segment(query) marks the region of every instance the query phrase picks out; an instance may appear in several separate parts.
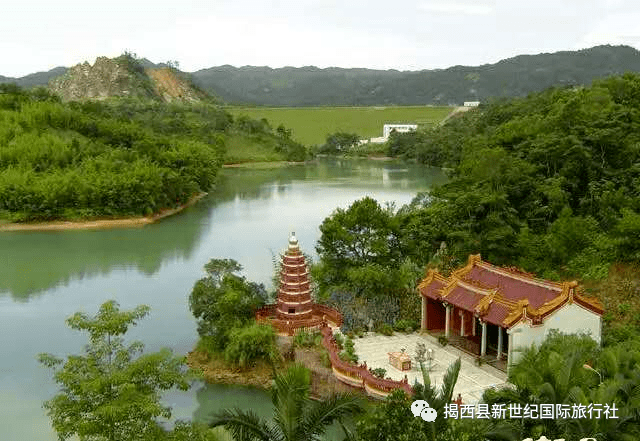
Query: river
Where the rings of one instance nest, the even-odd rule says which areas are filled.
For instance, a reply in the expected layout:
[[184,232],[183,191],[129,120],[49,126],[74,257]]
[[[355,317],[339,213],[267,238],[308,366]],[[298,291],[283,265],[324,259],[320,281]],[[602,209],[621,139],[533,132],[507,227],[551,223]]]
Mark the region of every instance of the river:
[[[140,339],[151,352],[165,346],[183,355],[193,348],[197,336],[195,322],[188,309],[187,299],[195,281],[202,277],[204,264],[211,258],[234,258],[244,267],[243,274],[249,279],[269,286],[273,271],[272,259],[286,247],[289,231],[296,231],[302,251],[314,257],[321,221],[338,207],[346,208],[356,200],[368,195],[382,202],[407,203],[418,193],[446,179],[440,170],[392,162],[326,159],[312,164],[270,169],[224,169],[218,187],[196,205],[175,216],[141,228],[88,231],[32,232],[0,232],[0,398],[0,440],[52,441],[57,438],[41,405],[58,391],[49,371],[36,362],[37,353],[48,352],[61,357],[80,352],[87,337],[66,327],[64,320],[78,310],[94,314],[103,302],[115,298],[123,310],[147,303],[152,312],[127,334],[128,339]],[[197,384],[187,393],[170,393],[164,398],[174,407],[174,417],[203,419],[212,411],[234,406],[247,407],[254,403],[259,414],[270,415],[268,396],[256,390],[227,386]]]

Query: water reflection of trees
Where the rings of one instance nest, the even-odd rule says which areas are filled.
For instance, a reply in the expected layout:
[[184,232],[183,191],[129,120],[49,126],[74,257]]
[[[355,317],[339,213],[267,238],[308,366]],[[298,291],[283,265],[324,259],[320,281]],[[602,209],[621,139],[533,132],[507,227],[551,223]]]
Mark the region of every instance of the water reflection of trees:
[[250,410],[256,413],[260,418],[270,418],[273,414],[273,408],[270,396],[266,391],[253,387],[236,385],[218,384],[212,384],[204,383],[196,393],[196,397],[198,406],[193,415],[193,420],[199,422],[207,422],[211,420],[211,415],[225,409],[237,407],[246,410]]
[[26,300],[56,286],[66,285],[73,281],[110,273],[115,268],[134,267],[145,274],[152,275],[160,269],[163,261],[174,258],[189,258],[197,246],[204,231],[204,226],[200,219],[208,213],[200,207],[191,207],[188,211],[158,223],[140,228],[92,231],[36,232],[22,232],[0,233],[0,248],[2,252],[0,259],[0,293],[8,293],[16,300]]
[[209,196],[184,212],[155,224],[140,228],[92,231],[38,232],[20,232],[0,233],[0,293],[9,293],[14,299],[24,301],[51,288],[86,278],[109,274],[114,268],[133,267],[148,275],[154,275],[165,261],[176,258],[189,258],[203,239],[210,216],[216,205],[235,200],[268,200],[276,195],[281,198],[286,196],[294,183],[300,182],[324,184],[333,182],[364,189],[390,188],[382,179],[386,175],[391,187],[401,189],[407,186],[423,185],[444,180],[444,175],[438,170],[425,171],[426,167],[378,161],[326,158],[306,166],[292,166],[268,169],[224,169],[218,184]]

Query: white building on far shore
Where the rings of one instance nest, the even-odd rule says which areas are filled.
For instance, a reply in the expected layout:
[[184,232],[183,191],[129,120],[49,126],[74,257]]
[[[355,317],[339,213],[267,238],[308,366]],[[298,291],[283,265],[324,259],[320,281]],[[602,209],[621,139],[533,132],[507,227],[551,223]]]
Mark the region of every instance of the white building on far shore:
[[405,133],[417,130],[417,124],[385,124],[383,127],[383,137],[387,141],[392,131],[395,131],[399,133]]

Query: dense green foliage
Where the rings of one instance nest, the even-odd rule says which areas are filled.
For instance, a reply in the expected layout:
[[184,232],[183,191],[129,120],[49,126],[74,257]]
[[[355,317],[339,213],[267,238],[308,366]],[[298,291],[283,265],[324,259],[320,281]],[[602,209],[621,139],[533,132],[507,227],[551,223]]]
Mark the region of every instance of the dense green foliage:
[[189,307],[194,316],[198,321],[198,332],[206,348],[213,352],[222,352],[233,339],[234,347],[229,353],[229,360],[245,364],[250,363],[254,359],[240,353],[244,349],[261,357],[260,353],[255,354],[254,346],[245,344],[247,340],[258,339],[262,341],[267,340],[271,337],[261,328],[254,328],[245,334],[238,333],[241,328],[254,323],[254,317],[256,309],[264,305],[267,298],[267,294],[263,285],[247,281],[244,277],[237,274],[242,267],[233,259],[213,259],[205,265],[206,276],[197,281],[189,297]]
[[496,434],[503,434],[504,438],[490,438],[518,441],[528,436],[536,437],[543,434],[552,439],[560,438],[575,439],[591,436],[603,441],[617,441],[636,440],[640,435],[640,345],[618,345],[601,349],[590,337],[552,333],[539,348],[533,347],[526,350],[519,361],[513,365],[509,373],[509,381],[516,387],[498,390],[488,389],[482,400],[490,405],[503,403],[524,404],[587,404],[615,405],[617,418],[596,418],[512,419],[494,421]]
[[[1,87],[0,93],[0,212],[4,218],[23,221],[81,217],[127,215],[147,215],[185,202],[195,193],[208,191],[215,181],[224,150],[224,141],[220,132],[229,116],[223,112],[204,105],[201,109],[131,102],[63,104],[50,95]],[[200,127],[200,120],[207,120],[210,127]]]
[[421,271],[409,256],[404,255],[400,246],[401,230],[393,207],[382,207],[374,200],[368,197],[353,203],[348,209],[338,209],[329,217],[325,219],[320,227],[321,237],[316,247],[321,262],[312,267],[312,275],[320,290],[321,297],[326,298],[338,306],[343,316],[344,330],[365,329],[373,319],[375,327],[385,323],[390,325],[400,318],[416,320],[419,309],[414,289],[416,280]]
[[358,145],[361,138],[357,133],[337,132],[336,133],[328,134],[326,138],[325,144],[320,147],[319,152],[327,154],[334,154],[347,153],[349,150]]
[[155,353],[142,354],[143,344],[137,341],[126,346],[123,337],[129,327],[145,316],[150,309],[145,306],[140,306],[131,311],[120,311],[116,302],[111,301],[103,304],[95,317],[90,317],[83,313],[76,313],[66,321],[71,329],[89,332],[89,342],[83,354],[68,356],[66,362],[50,354],[40,354],[39,359],[42,364],[54,370],[54,377],[61,389],[59,393],[44,404],[61,441],[76,435],[82,440],[101,440],[116,441],[137,440],[188,439],[213,440],[202,428],[182,423],[177,425],[175,432],[168,433],[160,424],[159,419],[171,419],[171,409],[160,402],[160,392],[176,388],[187,390],[189,386],[184,359],[173,355],[169,349],[163,349]]
[[523,55],[503,60],[498,63],[472,67],[456,66],[440,70],[410,71],[330,68],[322,69],[310,66],[298,68],[288,67],[274,69],[267,67],[244,67],[220,66],[198,71],[193,74],[194,81],[207,91],[219,96],[227,102],[268,106],[345,106],[451,104],[461,105],[464,101],[484,100],[498,96],[521,96],[553,86],[587,84],[596,78],[633,71],[640,71],[640,52],[629,46],[600,46],[578,51],[564,51],[551,54]]
[[605,278],[610,262],[637,262],[640,255],[640,167],[640,75],[628,74],[597,81],[589,88],[552,89],[526,98],[495,103],[466,114],[435,130],[416,134],[414,144],[405,146],[404,154],[432,165],[453,167],[451,181],[405,210],[404,233],[420,235],[420,245],[413,251],[431,254],[443,240],[457,256],[479,251],[487,260],[500,264],[515,264],[549,278],[557,278],[560,274],[591,278]]
[[[0,217],[14,221],[24,221],[136,215],[147,215],[185,203],[192,195],[208,191],[214,184],[225,153],[225,141],[230,138],[252,135],[247,126],[260,123],[246,119],[234,123],[231,115],[214,105],[206,103],[170,104],[130,99],[116,99],[104,102],[62,103],[43,89],[24,91],[12,85],[0,85]],[[263,133],[254,143],[263,144],[279,159],[304,160],[307,149],[289,138],[284,128],[282,133]]]
[[[338,209],[323,222],[317,250],[320,257],[315,279],[324,295],[336,297],[336,303],[347,308],[345,322],[350,322],[348,305],[363,299],[362,304],[373,305],[384,296],[388,324],[399,318],[410,318],[411,308],[402,308],[404,294],[427,264],[438,266],[445,273],[460,265],[469,254],[481,253],[483,258],[497,265],[514,265],[549,279],[576,277],[584,280],[606,278],[613,262],[639,263],[640,254],[640,75],[628,74],[597,81],[589,88],[553,89],[521,99],[496,102],[454,118],[436,129],[396,136],[390,144],[395,153],[432,165],[450,167],[450,181],[416,198],[412,203],[397,210],[384,208],[369,198],[354,202],[347,210]],[[365,311],[366,317],[356,317],[356,321],[377,319],[371,311]]]
[[335,395],[321,401],[314,401],[309,398],[310,384],[310,371],[302,365],[294,365],[284,373],[275,376],[271,390],[274,416],[272,421],[267,421],[256,416],[253,412],[249,412],[238,409],[228,410],[214,416],[210,427],[224,426],[233,436],[235,441],[318,441],[331,424],[362,411],[363,404],[360,398],[351,394]]
[[229,342],[224,351],[225,360],[233,365],[243,368],[249,367],[259,360],[261,360],[274,364],[279,358],[279,353],[276,344],[276,335],[273,326],[268,323],[254,323],[241,328],[232,329],[229,333]]
[[356,441],[487,441],[486,435],[488,426],[484,421],[475,419],[460,420],[439,418],[434,422],[426,422],[419,417],[414,417],[410,410],[410,406],[415,398],[406,396],[403,390],[397,389],[388,396],[382,403],[378,404],[356,423],[356,434],[351,440]]

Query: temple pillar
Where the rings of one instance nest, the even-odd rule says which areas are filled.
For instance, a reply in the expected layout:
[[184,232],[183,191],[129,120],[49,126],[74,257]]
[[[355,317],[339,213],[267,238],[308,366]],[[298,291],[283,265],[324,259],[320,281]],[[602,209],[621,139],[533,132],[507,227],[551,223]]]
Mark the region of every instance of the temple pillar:
[[511,365],[512,357],[512,347],[513,349],[512,340],[512,334],[509,332],[507,332],[508,338],[507,360],[507,373],[508,375],[509,371]]
[[482,323],[481,349],[481,354],[479,354],[483,357],[486,356],[487,336],[487,324],[484,320]]
[[475,314],[472,319],[472,336],[476,337],[476,319]]
[[460,317],[461,321],[460,328],[460,336],[464,337],[465,333],[465,312],[463,311],[461,311]]
[[450,304],[446,304],[445,328],[445,337],[448,338],[450,334],[450,330],[451,314],[452,305]]
[[498,330],[498,338],[497,357],[495,357],[499,360],[501,359],[503,347],[503,329],[499,325]]
[[422,302],[421,325],[421,330],[427,330],[428,328],[428,301],[426,297],[422,296],[421,297]]

